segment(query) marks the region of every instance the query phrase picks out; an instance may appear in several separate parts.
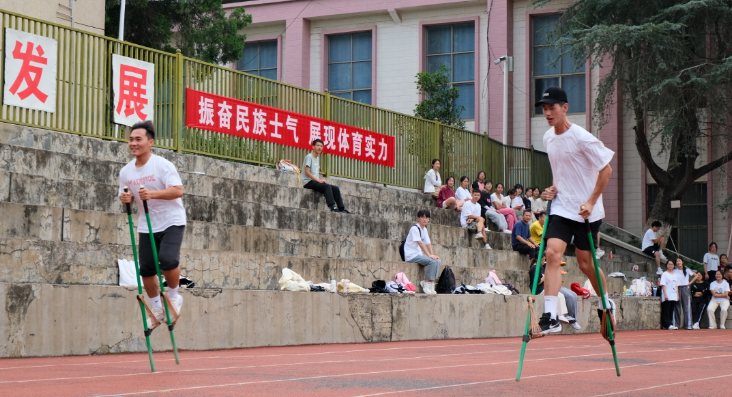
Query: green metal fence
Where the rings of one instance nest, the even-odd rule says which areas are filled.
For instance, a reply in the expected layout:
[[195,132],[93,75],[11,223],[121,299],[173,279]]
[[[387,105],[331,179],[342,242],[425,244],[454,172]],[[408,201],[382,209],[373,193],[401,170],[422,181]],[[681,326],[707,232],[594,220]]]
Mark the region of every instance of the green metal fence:
[[[329,120],[396,137],[395,169],[332,155],[325,155],[320,166],[324,174],[390,185],[419,189],[423,187],[423,178],[433,158],[442,159],[442,177],[468,175],[472,181],[481,169],[496,183],[548,186],[551,182],[551,172],[546,154],[532,149],[505,146],[487,136],[348,100],[267,79],[185,57],[180,54],[172,54],[0,10],[0,61],[5,59],[5,27],[53,38],[58,41],[57,92],[56,113],[51,113],[4,105],[0,106],[0,121],[115,140],[125,140],[125,127],[113,123],[112,55],[117,54],[155,64],[155,123],[158,133],[157,146],[177,151],[272,166],[280,159],[289,159],[300,165],[308,151],[277,144],[185,127],[185,89],[189,88]],[[4,75],[4,62],[0,62],[0,77]]]

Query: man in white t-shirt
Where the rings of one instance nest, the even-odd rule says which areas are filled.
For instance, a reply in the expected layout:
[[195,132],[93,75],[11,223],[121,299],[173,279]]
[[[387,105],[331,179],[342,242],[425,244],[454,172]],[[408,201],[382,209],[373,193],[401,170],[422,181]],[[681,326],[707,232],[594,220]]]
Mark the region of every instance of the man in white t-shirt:
[[430,214],[429,210],[424,209],[417,212],[418,219],[418,223],[411,227],[404,244],[404,258],[406,262],[419,264],[426,267],[425,278],[420,284],[425,294],[436,294],[434,283],[441,263],[440,258],[434,254],[428,232],[426,226],[429,222],[430,218]]
[[661,262],[666,260],[665,256],[663,256],[662,251],[665,247],[666,243],[664,233],[658,236],[656,235],[662,226],[661,222],[656,220],[652,224],[650,229],[648,229],[644,235],[641,248],[643,252],[655,258],[655,261],[657,265],[657,274],[660,275],[665,271],[661,269]]
[[481,192],[478,190],[474,190],[471,195],[471,200],[463,204],[460,217],[460,221],[463,228],[475,228],[476,232],[475,239],[482,239],[485,245],[484,246],[485,249],[491,249],[489,243],[488,245],[485,224],[485,219],[481,215],[481,207],[478,203],[481,197]]
[[[544,135],[543,142],[548,154],[552,169],[554,185],[546,189],[542,195],[543,200],[552,200],[549,224],[546,239],[547,266],[545,280],[545,311],[539,323],[543,333],[554,332],[560,326],[557,317],[557,297],[562,281],[560,262],[567,246],[574,237],[576,257],[581,271],[587,276],[595,290],[599,292],[598,279],[594,269],[590,243],[584,224],[585,220],[589,219],[591,232],[596,242],[601,221],[605,215],[602,200],[602,193],[610,177],[612,170],[609,164],[614,154],[598,139],[582,128],[568,121],[567,112],[569,107],[566,92],[558,87],[549,87],[535,105],[543,107],[543,113],[551,128]],[[615,304],[607,298],[607,292],[603,298],[614,315]],[[602,311],[598,309],[598,315],[602,317]]]
[[[133,125],[130,133],[128,145],[130,152],[135,158],[123,167],[119,176],[119,197],[123,204],[130,204],[135,200],[140,216],[138,220],[138,232],[140,273],[146,292],[152,303],[152,313],[162,323],[166,321],[161,299],[157,275],[147,223],[144,214],[143,200],[147,201],[154,239],[158,253],[159,266],[168,284],[168,296],[176,313],[180,314],[183,298],[178,292],[180,273],[179,265],[181,249],[186,222],[186,215],[181,198],[184,192],[180,177],[174,165],[169,161],[151,153],[155,138],[154,125],[150,120]],[[125,185],[129,188],[129,192],[124,192]],[[148,327],[152,323],[148,318]]]

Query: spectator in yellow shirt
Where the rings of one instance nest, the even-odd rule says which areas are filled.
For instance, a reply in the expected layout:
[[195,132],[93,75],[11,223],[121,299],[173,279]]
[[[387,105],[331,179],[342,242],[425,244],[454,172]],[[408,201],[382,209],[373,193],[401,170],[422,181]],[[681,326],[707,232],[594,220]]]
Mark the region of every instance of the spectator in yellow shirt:
[[537,221],[533,223],[530,227],[530,232],[531,238],[535,244],[540,245],[543,231],[544,224],[546,217],[546,212],[541,212],[536,215]]

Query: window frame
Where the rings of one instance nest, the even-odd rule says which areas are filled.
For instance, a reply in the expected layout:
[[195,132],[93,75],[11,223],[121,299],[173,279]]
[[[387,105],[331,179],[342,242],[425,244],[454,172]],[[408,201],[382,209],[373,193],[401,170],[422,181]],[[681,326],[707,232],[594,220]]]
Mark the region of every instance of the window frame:
[[530,118],[535,117],[541,117],[544,115],[536,111],[534,104],[536,100],[537,93],[535,91],[537,80],[552,78],[559,78],[559,86],[563,88],[562,82],[564,77],[580,76],[584,76],[585,84],[585,107],[584,111],[572,112],[566,114],[575,116],[588,114],[587,108],[591,106],[588,93],[590,83],[589,78],[589,62],[585,62],[584,72],[566,73],[562,73],[561,68],[561,60],[558,61],[560,72],[559,74],[554,74],[537,76],[535,72],[534,53],[535,48],[544,47],[548,47],[551,45],[536,45],[534,42],[534,22],[537,17],[544,17],[557,15],[560,16],[559,10],[552,9],[535,12],[528,12],[527,15],[528,22],[527,27],[527,55],[528,65],[527,69],[529,77],[528,82],[530,93],[529,100]]
[[[245,46],[249,44],[259,44],[263,42],[276,41],[277,45],[276,56],[277,56],[276,63],[276,74],[277,76],[276,81],[282,81],[282,35],[273,35],[271,36],[263,36],[245,40]],[[232,69],[245,73],[247,72],[239,69],[238,66],[238,60],[232,63]],[[262,69],[259,68],[255,69],[248,69],[251,70],[256,70],[260,71]],[[273,68],[267,68],[263,70],[270,70]]]
[[[330,36],[333,36],[346,34],[371,33],[371,45],[372,49],[371,56],[371,106],[377,106],[377,79],[377,55],[376,51],[377,37],[377,31],[376,26],[364,26],[345,29],[329,30],[321,32],[321,72],[320,76],[321,80],[320,85],[322,92],[329,91],[329,42]],[[366,89],[360,89],[352,90],[340,90],[337,92],[343,92],[366,91]],[[348,62],[353,63],[353,61]]]
[[[432,54],[428,55],[428,29],[432,27],[448,25],[452,26],[462,24],[473,23],[474,31],[474,74],[472,83],[474,87],[474,113],[473,118],[462,118],[467,122],[474,122],[474,128],[477,133],[480,129],[480,92],[479,88],[480,74],[480,51],[481,41],[479,40],[481,27],[480,22],[480,17],[469,17],[467,18],[461,18],[442,20],[424,21],[420,21],[420,62],[419,69],[422,73],[427,71],[427,60],[428,56],[433,56]],[[470,52],[450,52],[451,57],[456,54],[462,54]],[[469,84],[469,81],[456,83],[459,85]],[[419,98],[420,101],[425,98],[420,93]],[[452,30],[451,32],[451,43],[452,41]]]

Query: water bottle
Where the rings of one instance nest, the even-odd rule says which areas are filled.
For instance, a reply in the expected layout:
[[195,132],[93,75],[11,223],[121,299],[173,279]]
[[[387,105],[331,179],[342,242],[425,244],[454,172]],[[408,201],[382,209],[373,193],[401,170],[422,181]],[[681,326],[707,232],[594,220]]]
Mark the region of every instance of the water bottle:
[[330,292],[333,293],[337,292],[337,286],[336,279],[335,281],[334,279],[330,281]]

